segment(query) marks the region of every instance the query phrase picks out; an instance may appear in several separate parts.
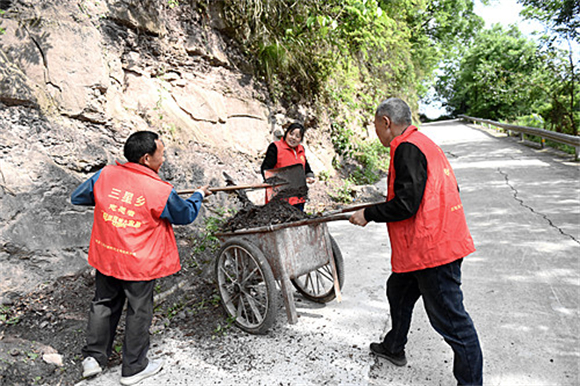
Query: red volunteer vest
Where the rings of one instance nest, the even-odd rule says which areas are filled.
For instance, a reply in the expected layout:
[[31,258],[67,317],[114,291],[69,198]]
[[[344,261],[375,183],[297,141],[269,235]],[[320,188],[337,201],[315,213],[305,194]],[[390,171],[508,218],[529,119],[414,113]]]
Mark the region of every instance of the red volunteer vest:
[[394,191],[395,171],[393,161],[397,147],[404,142],[412,143],[422,151],[427,161],[427,180],[423,198],[417,213],[409,219],[401,221],[387,223],[392,250],[391,263],[393,272],[400,273],[415,271],[440,266],[464,257],[475,251],[474,243],[468,229],[463,208],[457,186],[456,177],[446,157],[441,149],[425,135],[419,132],[415,126],[410,126],[403,134],[393,139],[391,143],[391,160],[389,168],[387,201],[393,199]]
[[180,264],[178,252],[172,225],[165,219],[160,219],[173,185],[161,180],[157,173],[145,166],[134,163],[118,164],[106,166],[102,171],[94,187],[95,206],[93,227],[89,250],[89,264],[105,275],[128,281],[146,281],[170,275],[180,270]]
[[[299,145],[295,148],[291,148],[284,139],[274,142],[277,148],[277,162],[274,168],[280,168],[297,164],[301,164],[304,168],[306,163],[305,150],[303,146]],[[305,202],[305,197],[289,197],[288,202],[292,205]]]

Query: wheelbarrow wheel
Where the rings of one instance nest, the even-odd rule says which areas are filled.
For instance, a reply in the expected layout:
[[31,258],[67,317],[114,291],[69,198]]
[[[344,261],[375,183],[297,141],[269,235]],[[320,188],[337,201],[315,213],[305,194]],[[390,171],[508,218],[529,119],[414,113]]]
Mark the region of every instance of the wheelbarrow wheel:
[[275,321],[278,304],[277,288],[273,273],[262,251],[252,243],[242,238],[233,238],[224,243],[216,260],[215,271],[219,293],[221,298],[222,305],[227,313],[241,329],[253,334],[265,334]]
[[[334,280],[332,272],[332,265],[329,263],[324,266],[292,280],[292,283],[299,293],[309,300],[319,303],[326,303],[332,301],[336,296],[334,288]],[[344,283],[344,264],[341,252],[335,240],[330,236],[332,251],[336,266],[338,282],[341,289]]]

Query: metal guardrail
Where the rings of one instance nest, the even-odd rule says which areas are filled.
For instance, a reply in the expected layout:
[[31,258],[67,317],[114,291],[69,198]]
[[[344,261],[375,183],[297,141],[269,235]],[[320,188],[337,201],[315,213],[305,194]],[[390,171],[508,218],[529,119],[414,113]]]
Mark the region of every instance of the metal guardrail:
[[[458,115],[459,118],[470,121],[499,127],[512,132],[516,132],[522,134],[526,134],[535,136],[571,146],[575,148],[575,161],[579,161],[580,151],[580,136],[576,136],[542,129],[532,127],[507,124],[491,120],[478,118],[462,115]],[[544,140],[540,145],[544,146]]]

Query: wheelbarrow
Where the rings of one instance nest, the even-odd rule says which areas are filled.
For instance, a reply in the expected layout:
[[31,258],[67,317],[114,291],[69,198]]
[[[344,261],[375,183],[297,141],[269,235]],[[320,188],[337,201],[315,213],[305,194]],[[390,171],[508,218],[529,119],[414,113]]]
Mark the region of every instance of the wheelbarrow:
[[297,323],[297,314],[294,302],[293,287],[308,300],[320,303],[326,303],[336,298],[340,301],[340,290],[344,282],[344,268],[343,257],[337,244],[329,233],[326,222],[348,219],[348,214],[335,214],[334,215],[267,226],[239,230],[215,234],[223,244],[215,261],[215,274],[222,305],[228,315],[240,329],[253,334],[265,334],[275,322],[279,303],[278,282],[281,290],[289,324]]

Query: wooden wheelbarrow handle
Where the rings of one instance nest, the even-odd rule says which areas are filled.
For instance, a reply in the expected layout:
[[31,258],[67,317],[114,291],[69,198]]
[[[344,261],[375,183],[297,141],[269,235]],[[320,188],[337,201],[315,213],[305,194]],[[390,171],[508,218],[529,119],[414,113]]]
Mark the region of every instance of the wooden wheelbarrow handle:
[[363,204],[353,206],[324,213],[321,213],[322,216],[334,216],[332,215],[348,212],[356,211],[360,209],[364,209],[378,204],[384,203],[384,201],[380,202],[378,202]]

